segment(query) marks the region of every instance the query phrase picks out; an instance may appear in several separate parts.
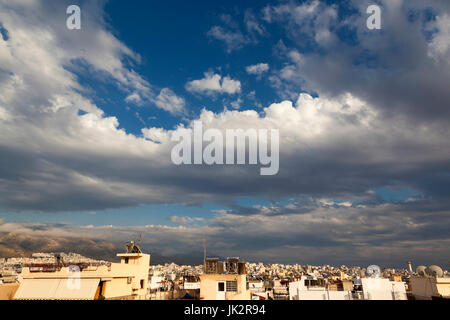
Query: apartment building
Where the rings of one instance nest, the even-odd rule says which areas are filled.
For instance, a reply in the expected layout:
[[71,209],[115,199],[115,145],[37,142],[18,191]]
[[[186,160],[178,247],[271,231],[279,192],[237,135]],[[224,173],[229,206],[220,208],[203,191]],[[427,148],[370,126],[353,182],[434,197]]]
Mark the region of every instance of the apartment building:
[[20,285],[13,299],[24,300],[94,300],[98,299],[125,300],[142,300],[147,299],[148,291],[148,274],[150,259],[150,255],[142,253],[133,242],[127,245],[128,251],[125,253],[116,254],[120,259],[120,263],[112,263],[109,265],[66,265],[62,264],[53,270],[29,267],[24,267],[20,276],[21,280]]
[[415,299],[418,300],[446,299],[450,299],[450,277],[445,277],[442,269],[438,266],[433,265],[429,267],[419,266],[416,271],[417,276],[410,277],[410,282],[411,292]]
[[228,258],[226,262],[222,262],[215,258],[205,259],[205,273],[200,276],[200,300],[250,300],[251,296],[250,291],[247,286],[247,278],[246,274],[245,263],[241,262],[239,258]]
[[289,282],[289,300],[352,300],[352,288],[349,287],[347,282],[339,285],[333,283],[331,287],[327,287],[327,283],[325,279],[310,277],[312,276],[302,276],[299,281]]

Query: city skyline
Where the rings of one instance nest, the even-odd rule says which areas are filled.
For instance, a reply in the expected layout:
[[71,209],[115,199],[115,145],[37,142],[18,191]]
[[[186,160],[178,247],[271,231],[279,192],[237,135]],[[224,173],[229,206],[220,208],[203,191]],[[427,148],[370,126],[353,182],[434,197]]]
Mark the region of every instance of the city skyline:
[[[210,253],[223,257],[232,256],[268,263],[405,267],[410,260],[419,265],[440,265],[447,269],[450,255],[450,63],[450,2],[441,0],[426,1],[356,1],[229,1],[188,3],[174,0],[157,3],[110,0],[80,1],[0,1],[0,257],[44,251],[100,255],[117,249],[141,233],[143,250],[164,257],[202,259],[204,239]],[[278,168],[266,176],[260,174],[267,164],[248,161],[219,164],[174,164],[171,156],[174,146],[173,135],[192,130],[196,121],[218,133],[236,129],[279,132]],[[371,4],[380,8],[380,28],[370,28]],[[258,150],[267,145],[274,151],[274,145],[258,136]],[[79,25],[73,24],[77,17],[71,5],[79,7]],[[252,147],[244,148],[250,160]]]

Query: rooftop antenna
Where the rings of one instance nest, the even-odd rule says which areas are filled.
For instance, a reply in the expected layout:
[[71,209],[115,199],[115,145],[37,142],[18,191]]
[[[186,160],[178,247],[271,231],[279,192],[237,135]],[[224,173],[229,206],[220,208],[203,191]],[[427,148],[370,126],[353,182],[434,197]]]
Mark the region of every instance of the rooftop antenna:
[[206,239],[203,240],[204,254],[204,261],[206,258]]
[[56,264],[58,268],[60,267],[63,261],[61,253],[55,253],[54,256],[56,260]]
[[204,255],[204,271],[206,274],[206,256],[207,258],[206,253],[206,239],[203,239],[203,243]]
[[142,233],[139,233],[138,238],[137,246],[140,248],[141,248],[142,240]]
[[[127,249],[127,253],[142,253],[139,245],[135,244],[135,242],[134,241],[130,241],[125,244],[125,245]],[[138,242],[140,245],[141,239],[142,241],[141,235],[140,233],[139,236]]]

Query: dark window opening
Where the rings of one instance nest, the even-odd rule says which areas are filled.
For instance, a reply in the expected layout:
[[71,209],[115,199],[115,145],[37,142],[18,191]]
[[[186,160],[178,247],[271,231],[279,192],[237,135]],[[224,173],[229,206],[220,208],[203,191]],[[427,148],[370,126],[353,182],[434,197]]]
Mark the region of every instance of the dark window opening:
[[227,281],[226,284],[226,291],[229,292],[235,292],[239,291],[237,289],[237,281]]

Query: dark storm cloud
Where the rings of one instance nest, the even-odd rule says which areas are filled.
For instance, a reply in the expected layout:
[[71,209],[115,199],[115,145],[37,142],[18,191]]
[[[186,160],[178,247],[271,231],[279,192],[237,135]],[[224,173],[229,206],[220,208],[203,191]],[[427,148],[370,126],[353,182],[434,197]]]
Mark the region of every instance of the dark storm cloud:
[[[281,214],[282,208],[278,208],[276,215],[267,214],[265,210],[251,215],[225,212],[219,213],[211,220],[200,226],[187,224],[183,226],[174,227],[153,225],[141,226],[78,226],[66,224],[54,224],[0,223],[0,233],[5,232],[16,235],[24,235],[19,239],[39,239],[34,246],[41,247],[43,239],[67,239],[63,244],[66,251],[77,247],[74,239],[80,238],[96,242],[100,240],[113,243],[120,247],[127,240],[136,238],[137,234],[143,234],[143,247],[146,252],[162,254],[167,257],[182,256],[200,257],[196,261],[200,264],[203,239],[207,241],[209,255],[234,256],[239,255],[250,261],[297,263],[339,263],[365,265],[376,263],[391,266],[403,266],[405,261],[413,258],[416,263],[424,264],[435,263],[445,266],[449,251],[449,243],[450,217],[448,208],[430,212],[421,210],[433,204],[420,199],[414,207],[411,201],[395,204],[386,203],[371,207],[323,204],[308,212],[297,213],[291,212],[294,206],[286,205],[286,214]],[[27,248],[33,244],[28,241],[20,241],[19,247]]]

